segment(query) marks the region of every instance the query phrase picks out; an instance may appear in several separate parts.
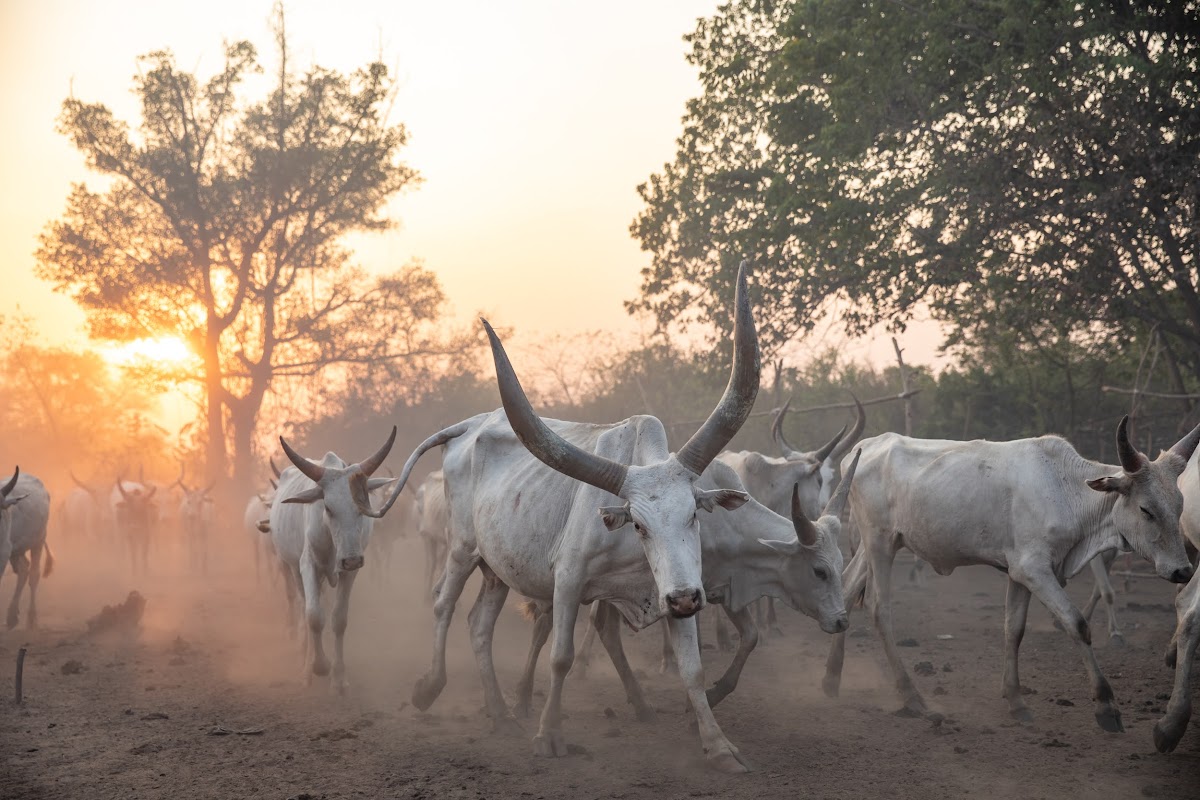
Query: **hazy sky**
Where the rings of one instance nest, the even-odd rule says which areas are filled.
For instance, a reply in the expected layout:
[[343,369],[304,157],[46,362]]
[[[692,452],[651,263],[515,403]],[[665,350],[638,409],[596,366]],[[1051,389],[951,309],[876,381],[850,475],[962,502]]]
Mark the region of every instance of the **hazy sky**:
[[[672,157],[686,100],[700,90],[681,37],[718,5],[714,0],[664,0],[586,4],[534,0],[454,3],[291,0],[287,5],[287,27],[294,61],[349,71],[381,55],[400,77],[394,118],[408,126],[411,144],[402,155],[425,179],[421,187],[392,202],[397,230],[355,241],[360,264],[384,272],[417,257],[438,274],[458,320],[481,311],[522,331],[637,330],[621,303],[637,295],[640,269],[650,261],[627,231],[640,206],[635,187]],[[173,51],[181,68],[207,77],[220,67],[223,41],[251,39],[268,65],[273,61],[269,0],[212,0],[202,5],[144,0],[111,0],[107,2],[0,0],[0,95],[4,98],[0,151],[0,315],[21,306],[51,340],[80,340],[81,311],[32,275],[37,233],[60,214],[71,182],[89,179],[80,156],[53,127],[65,96],[107,103],[119,117],[135,123],[137,109],[130,91],[136,56],[164,47]],[[914,341],[910,358],[921,362],[930,348]],[[886,361],[888,347],[856,347]]]

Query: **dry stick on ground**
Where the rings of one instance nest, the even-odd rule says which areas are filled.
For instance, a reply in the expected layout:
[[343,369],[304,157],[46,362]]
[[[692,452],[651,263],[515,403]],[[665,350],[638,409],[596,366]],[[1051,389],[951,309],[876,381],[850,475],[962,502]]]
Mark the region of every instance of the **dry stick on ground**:
[[27,650],[26,647],[21,647],[17,653],[15,680],[15,704],[20,705],[23,701],[23,666]]

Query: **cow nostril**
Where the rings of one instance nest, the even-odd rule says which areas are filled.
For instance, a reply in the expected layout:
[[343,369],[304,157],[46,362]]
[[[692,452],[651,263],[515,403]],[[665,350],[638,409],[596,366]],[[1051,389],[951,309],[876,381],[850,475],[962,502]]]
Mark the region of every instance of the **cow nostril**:
[[1191,566],[1181,569],[1177,569],[1172,573],[1171,580],[1172,582],[1182,584],[1187,583],[1191,580],[1194,570]]

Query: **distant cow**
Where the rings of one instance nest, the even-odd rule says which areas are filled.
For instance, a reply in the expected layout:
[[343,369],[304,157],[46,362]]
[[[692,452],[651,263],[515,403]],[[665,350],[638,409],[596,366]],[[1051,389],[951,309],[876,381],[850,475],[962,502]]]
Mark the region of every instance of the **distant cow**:
[[269,490],[254,495],[248,500],[243,519],[244,529],[253,548],[255,565],[256,579],[261,583],[264,565],[269,575],[275,575],[275,551],[269,532],[269,513],[277,488],[277,483],[272,479]]
[[215,505],[211,493],[215,486],[215,482],[203,488],[192,488],[185,484],[182,472],[175,484],[183,492],[178,507],[180,527],[189,553],[190,566],[197,569],[203,574],[207,574],[209,541],[215,527],[216,519]]
[[[902,664],[892,634],[890,616],[892,562],[898,549],[906,546],[944,576],[960,566],[989,564],[1009,575],[1006,609],[1003,693],[1015,718],[1030,719],[1018,679],[1017,658],[1031,595],[1036,595],[1078,646],[1090,678],[1097,722],[1107,731],[1124,730],[1111,688],[1093,655],[1088,624],[1063,590],[1063,584],[1098,554],[1111,549],[1133,550],[1152,562],[1160,577],[1180,584],[1193,575],[1178,529],[1183,500],[1175,482],[1200,441],[1200,425],[1152,462],[1129,443],[1126,417],[1116,429],[1120,467],[1085,460],[1064,440],[1054,435],[1008,442],[919,440],[888,433],[862,442],[862,462],[850,496],[851,516],[863,540],[843,576],[848,606],[865,593],[866,606],[881,639],[898,688],[910,710],[925,712],[925,703]],[[837,636],[830,654],[825,681],[826,693],[837,694],[844,651],[844,635]]]
[[[360,513],[359,506],[369,503],[367,493],[390,483],[391,479],[370,477],[381,465],[393,445],[397,431],[394,426],[383,448],[364,461],[348,465],[334,453],[328,452],[319,464],[308,460],[292,449],[281,436],[280,442],[293,466],[282,472],[275,501],[270,508],[269,526],[272,539],[282,565],[289,594],[289,610],[296,598],[304,604],[307,621],[307,648],[311,653],[311,673],[320,677],[330,673],[330,665],[322,643],[325,614],[320,601],[322,582],[337,590],[332,618],[334,635],[333,687],[341,693],[347,689],[343,651],[344,637],[348,622],[349,599],[358,571],[365,562],[365,553],[372,532],[373,519]],[[355,484],[355,492],[365,487],[362,497],[352,496],[351,476],[361,476],[366,484]]]
[[[20,473],[19,466],[10,478],[0,479],[0,579],[7,565],[11,564],[18,581],[7,614],[7,628],[14,628],[19,620],[19,602],[21,593],[28,581],[30,591],[27,626],[34,629],[37,620],[36,601],[37,588],[41,577],[50,575],[55,561],[47,540],[50,505],[50,496],[41,481],[32,475]],[[44,571],[41,562],[43,549],[46,556]]]
[[433,589],[445,560],[445,556],[448,545],[448,517],[443,470],[437,470],[430,473],[417,490],[416,511],[418,533],[423,545],[426,561],[426,594],[427,602],[432,602]]
[[115,529],[124,534],[129,547],[133,573],[145,575],[148,571],[148,560],[151,537],[159,525],[160,515],[158,504],[155,498],[158,486],[147,486],[140,482],[127,481],[119,476],[110,495],[112,514]]

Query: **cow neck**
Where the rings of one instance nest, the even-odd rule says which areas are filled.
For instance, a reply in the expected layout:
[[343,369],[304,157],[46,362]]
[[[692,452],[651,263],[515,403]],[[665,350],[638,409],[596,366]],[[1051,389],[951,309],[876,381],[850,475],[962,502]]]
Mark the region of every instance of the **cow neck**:
[[[1105,551],[1118,549],[1120,545],[1120,535],[1113,518],[1113,512],[1118,496],[1117,492],[1099,492],[1091,489],[1083,482],[1087,478],[1080,478],[1082,490],[1080,528],[1084,535],[1067,551],[1060,565],[1055,566],[1068,579],[1082,570],[1095,556]],[[1093,462],[1086,462],[1089,468],[1087,477],[1097,477],[1104,474],[1119,474],[1122,468]]]
[[783,595],[783,585],[779,577],[782,561],[787,557],[761,543],[759,539],[786,541],[796,537],[791,523],[755,500],[751,499],[734,511],[714,510],[710,519],[701,521],[702,571],[705,591],[724,596],[724,606],[735,612],[762,596],[770,596],[789,602]]

